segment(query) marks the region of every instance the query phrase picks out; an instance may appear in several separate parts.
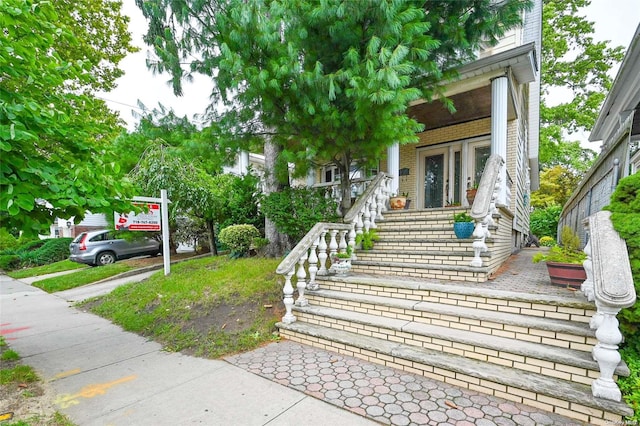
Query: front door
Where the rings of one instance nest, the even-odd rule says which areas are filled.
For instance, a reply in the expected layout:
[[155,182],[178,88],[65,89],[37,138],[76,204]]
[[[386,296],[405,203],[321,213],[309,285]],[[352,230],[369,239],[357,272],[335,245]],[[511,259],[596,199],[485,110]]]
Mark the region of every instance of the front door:
[[434,208],[443,207],[445,194],[445,153],[440,154],[424,156],[424,208]]

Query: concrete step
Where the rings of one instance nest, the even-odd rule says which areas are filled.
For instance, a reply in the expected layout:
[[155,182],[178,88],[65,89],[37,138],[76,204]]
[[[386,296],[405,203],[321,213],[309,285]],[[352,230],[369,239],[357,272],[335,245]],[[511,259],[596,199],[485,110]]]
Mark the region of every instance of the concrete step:
[[478,283],[487,281],[490,270],[486,267],[475,267],[460,265],[449,265],[409,262],[388,262],[357,260],[352,260],[352,273],[361,273],[410,277],[414,279],[433,279],[447,281],[465,281]]
[[344,295],[353,294],[368,296],[379,296],[393,299],[394,302],[405,300],[416,302],[430,302],[444,307],[454,306],[486,310],[490,315],[494,312],[570,321],[573,323],[588,324],[595,311],[595,305],[578,292],[562,294],[530,293],[522,291],[510,291],[492,288],[486,284],[477,284],[458,282],[439,282],[389,276],[376,276],[351,274],[343,277],[323,276],[316,277],[321,289],[339,292]]
[[[468,251],[472,249],[473,239],[441,238],[419,238],[397,235],[392,238],[385,238],[383,235],[379,240],[374,243],[374,249],[378,250],[411,251],[438,251],[442,252],[449,251]],[[485,241],[490,251],[493,245],[494,240],[490,238]],[[358,255],[364,250],[357,250]]]
[[387,222],[400,222],[407,221],[405,222],[420,221],[439,221],[452,223],[454,213],[466,212],[470,214],[470,208],[460,207],[454,208],[442,208],[423,210],[391,210],[384,212],[382,221]]
[[634,413],[626,404],[592,397],[590,386],[543,375],[538,373],[530,372],[426,348],[420,348],[404,343],[384,340],[347,331],[297,321],[291,324],[277,323],[282,335],[289,339],[313,346],[338,352],[452,384],[519,403],[533,406],[590,424],[603,424],[622,420],[622,416],[628,416]]
[[[415,321],[382,316],[376,312],[366,313],[346,308],[338,302],[328,306],[319,302],[315,295],[310,300],[311,305],[304,307],[296,307],[296,314],[300,321],[354,332],[383,339],[455,354],[496,364],[538,373],[590,385],[593,379],[599,377],[598,365],[592,358],[590,351],[563,348],[553,345],[533,342],[524,337],[509,338],[481,333],[471,330],[459,329]],[[617,375],[629,376],[629,369],[622,363],[616,371]]]
[[[444,250],[440,251],[432,250],[403,250],[403,251],[387,249],[357,250],[357,260],[372,262],[397,262],[408,263],[449,265],[464,266],[468,266],[475,255],[469,246],[469,250],[460,250],[450,251]],[[485,252],[481,254],[481,258],[489,258],[491,253]]]

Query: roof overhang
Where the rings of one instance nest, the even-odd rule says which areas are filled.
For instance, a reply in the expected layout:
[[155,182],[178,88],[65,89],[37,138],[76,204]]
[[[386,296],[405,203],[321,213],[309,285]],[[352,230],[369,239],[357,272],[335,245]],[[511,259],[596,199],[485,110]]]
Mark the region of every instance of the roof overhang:
[[589,136],[589,141],[604,141],[604,144],[608,144],[617,131],[621,124],[635,109],[637,118],[632,125],[632,138],[636,138],[640,133],[640,115],[637,110],[640,110],[640,24],[637,28],[611,89],[606,97],[595,124]]
[[459,76],[457,80],[463,80],[479,76],[493,73],[497,71],[511,69],[513,75],[519,84],[531,83],[535,81],[538,71],[535,49],[535,43],[533,42],[527,44],[486,57],[464,65],[458,69]]

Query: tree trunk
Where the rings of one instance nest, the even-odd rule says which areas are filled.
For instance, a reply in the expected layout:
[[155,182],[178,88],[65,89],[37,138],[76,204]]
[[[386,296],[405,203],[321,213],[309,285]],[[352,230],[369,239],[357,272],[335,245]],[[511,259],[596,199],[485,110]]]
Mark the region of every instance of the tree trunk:
[[[265,195],[281,190],[284,186],[278,180],[276,171],[277,163],[277,159],[282,150],[279,145],[268,140],[264,144],[265,165],[264,190]],[[291,248],[291,244],[287,236],[277,231],[275,225],[272,221],[265,217],[265,237],[270,242],[265,248],[265,256],[270,257],[279,257],[283,256],[285,252]]]
[[208,237],[208,240],[210,248],[210,253],[213,257],[213,255],[217,256],[218,254],[215,235],[215,229],[214,222],[210,220],[205,220],[206,224]]
[[340,172],[341,178],[340,186],[341,198],[341,213],[343,217],[344,217],[350,208],[352,204],[351,199],[351,192],[350,169],[350,160],[348,156],[344,155],[341,162],[338,166]]

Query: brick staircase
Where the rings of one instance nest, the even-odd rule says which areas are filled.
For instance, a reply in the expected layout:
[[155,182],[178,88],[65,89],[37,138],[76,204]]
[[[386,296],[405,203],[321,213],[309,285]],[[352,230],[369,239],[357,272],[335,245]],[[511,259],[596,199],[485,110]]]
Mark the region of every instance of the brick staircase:
[[[597,343],[588,323],[595,307],[580,295],[568,292],[548,294],[496,285],[486,281],[502,262],[496,260],[510,244],[510,235],[501,235],[499,217],[487,243],[489,249],[483,256],[484,268],[470,268],[469,263],[473,257],[472,240],[456,240],[451,225],[452,209],[441,209],[430,212],[387,212],[378,225],[379,240],[372,251],[357,251],[358,260],[354,260],[352,272],[346,276],[325,276],[316,278],[321,290],[307,292],[308,306],[294,306],[295,323],[278,325],[282,336],[295,341],[357,357],[466,388],[539,408],[590,424],[606,424],[633,413],[627,405],[593,397],[590,386],[592,380],[599,376],[598,367],[591,355],[592,346]],[[628,368],[622,364],[616,370],[617,375],[629,375]]]

